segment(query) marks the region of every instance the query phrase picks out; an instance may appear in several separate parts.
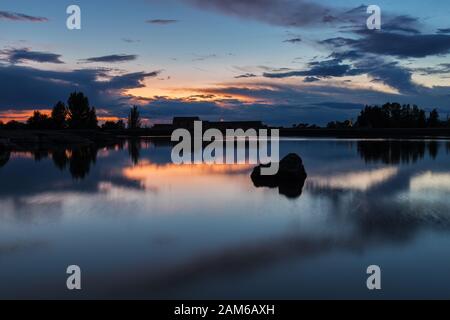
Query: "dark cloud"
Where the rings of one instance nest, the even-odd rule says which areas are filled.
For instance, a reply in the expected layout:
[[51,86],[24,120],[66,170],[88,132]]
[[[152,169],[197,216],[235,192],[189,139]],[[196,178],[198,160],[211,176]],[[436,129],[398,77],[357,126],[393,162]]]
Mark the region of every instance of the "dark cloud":
[[250,19],[280,26],[297,26],[316,25],[327,21],[327,17],[334,15],[329,8],[313,2],[301,0],[282,0],[278,1],[266,0],[184,0],[187,2],[202,9],[218,11],[228,15],[239,17],[245,19]]
[[122,41],[128,43],[137,43],[141,42],[141,40],[129,38],[122,38]]
[[150,24],[164,25],[173,24],[178,22],[178,20],[168,19],[153,19],[151,20],[147,20],[146,22]]
[[[408,93],[417,92],[420,86],[414,83],[412,79],[412,71],[399,65],[399,63],[394,61],[388,62],[381,58],[377,57],[366,57],[362,55],[344,52],[343,54],[332,54],[338,57],[330,60],[310,62],[306,70],[284,72],[282,73],[264,73],[264,77],[271,78],[306,77],[303,82],[313,82],[319,80],[320,78],[341,77],[362,75],[366,74],[372,77],[372,81],[382,83],[396,89],[402,93]],[[352,61],[352,64],[343,63],[343,57]]]
[[315,104],[317,106],[324,107],[332,109],[345,110],[355,110],[360,111],[364,106],[363,104],[351,103],[328,102],[327,102],[324,102]]
[[[238,17],[247,20],[254,20],[273,25],[288,27],[295,27],[314,26],[318,27],[329,26],[339,27],[343,29],[360,29],[366,26],[367,16],[367,5],[361,5],[355,8],[336,7],[317,3],[317,1],[299,0],[280,0],[276,1],[272,0],[183,0],[186,2],[203,9],[216,11],[225,14]],[[417,18],[412,17],[405,15],[393,15],[387,12],[383,12],[383,27],[392,31],[400,31],[412,33],[419,33],[418,29],[420,24]]]
[[436,33],[443,34],[450,34],[450,28],[444,28],[442,29],[438,29],[438,32]]
[[109,69],[85,69],[69,71],[50,71],[14,65],[0,65],[0,85],[2,89],[2,93],[0,96],[0,110],[18,109],[47,108],[51,106],[57,101],[65,99],[73,90],[83,91],[97,107],[113,108],[122,104],[120,99],[125,90],[144,86],[143,81],[149,77],[156,77],[160,71],[146,72],[139,72],[112,76]]
[[252,73],[244,73],[246,74],[239,75],[235,77],[236,79],[247,78],[253,78],[258,76]]
[[9,49],[0,51],[0,55],[1,54],[7,57],[4,59],[13,64],[18,63],[29,62],[48,63],[61,64],[65,63],[60,59],[61,55],[53,53],[34,51],[29,50],[31,49],[25,48],[21,49]]
[[368,60],[358,64],[364,65],[368,69],[367,72],[373,79],[374,82],[379,82],[387,85],[398,90],[401,93],[417,93],[421,87],[421,86],[413,82],[412,77],[412,72],[406,68],[402,67],[396,62],[389,62],[377,61],[376,59],[372,61]]
[[339,43],[363,52],[405,58],[411,57],[418,58],[435,55],[450,53],[450,35],[442,34],[422,34],[420,30],[421,24],[418,18],[405,15],[394,15],[388,12],[383,12],[383,31],[368,31],[365,26],[367,18],[366,6],[364,5],[349,10],[342,8],[329,7],[303,0],[282,0],[278,1],[266,0],[184,0],[204,9],[217,11],[242,18],[255,20],[275,25],[295,27],[311,25],[325,25],[324,22],[332,23],[340,26],[349,32],[353,33],[356,38],[336,38],[327,40],[322,43]]
[[393,32],[401,32],[415,34],[420,34],[420,23],[418,18],[405,15],[390,17],[382,25],[382,29],[386,31]]
[[294,44],[302,42],[302,39],[300,38],[291,38],[293,39],[289,39],[282,42],[288,43],[290,43]]
[[355,39],[342,37],[332,38],[323,41],[320,43],[336,48],[345,46],[352,50],[356,51],[400,58],[423,58],[428,56],[439,55],[450,53],[450,35],[440,34],[407,34],[382,31],[375,31],[361,30],[357,33],[360,37]]
[[363,70],[355,69],[350,65],[341,63],[341,60],[337,59],[334,59],[317,62],[311,62],[308,64],[309,68],[308,70],[298,71],[292,71],[281,73],[264,73],[263,75],[268,78],[277,78],[296,77],[300,76],[315,77],[322,77],[326,78],[331,77],[339,77],[356,75],[361,74],[365,71]]
[[46,22],[49,20],[48,19],[44,17],[40,17],[32,16],[20,13],[4,11],[0,11],[0,20],[20,21],[31,22]]
[[310,83],[318,81],[320,81],[320,79],[316,77],[308,76],[309,77],[305,77],[304,82],[306,83]]
[[136,55],[115,54],[114,55],[110,55],[97,57],[93,57],[82,60],[82,61],[90,63],[96,62],[109,63],[116,63],[132,61],[137,59],[139,57]]
[[441,63],[443,64],[439,64],[436,66],[431,67],[417,68],[413,70],[420,73],[423,75],[442,74],[446,74],[450,73],[450,63]]
[[191,60],[193,61],[204,61],[210,59],[218,58],[218,55],[216,54],[209,54],[207,55],[194,55],[197,57]]

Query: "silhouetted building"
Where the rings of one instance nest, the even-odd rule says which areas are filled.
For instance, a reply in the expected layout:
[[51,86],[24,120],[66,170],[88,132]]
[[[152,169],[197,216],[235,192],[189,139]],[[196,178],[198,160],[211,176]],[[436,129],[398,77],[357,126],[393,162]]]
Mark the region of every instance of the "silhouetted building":
[[[268,128],[260,121],[221,121],[217,122],[211,121],[202,121],[203,130],[213,129],[217,129],[223,131],[230,129],[244,129],[242,130],[254,129],[258,130],[259,129]],[[172,131],[178,129],[186,129],[192,131],[194,130],[194,123],[202,120],[198,117],[174,117],[172,124],[155,124],[151,129],[158,131]]]
[[200,118],[198,117],[176,117],[174,118],[173,119],[173,126],[178,129],[179,128],[189,129],[189,130],[194,128],[194,122],[196,121],[200,121]]
[[266,128],[266,126],[260,121],[233,121],[213,122],[205,121],[203,125],[204,125],[205,128],[213,128],[221,130],[232,129],[236,130],[237,129],[241,129],[245,130],[252,129],[259,129]]

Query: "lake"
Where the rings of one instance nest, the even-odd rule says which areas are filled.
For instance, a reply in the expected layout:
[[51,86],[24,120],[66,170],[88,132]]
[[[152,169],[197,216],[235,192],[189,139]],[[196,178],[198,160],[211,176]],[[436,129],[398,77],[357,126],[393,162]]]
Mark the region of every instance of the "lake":
[[[287,196],[282,190],[255,187],[250,177],[254,165],[174,165],[171,161],[171,145],[161,140],[144,139],[125,142],[109,148],[29,152],[12,152],[0,158],[0,298],[68,298],[228,299],[403,298],[450,298],[450,142],[443,140],[393,140],[283,139],[280,148],[282,155],[294,152],[302,157],[308,177],[300,196]],[[68,265],[79,265],[82,271],[82,291],[68,291],[66,287]],[[366,268],[371,265],[381,266],[382,291],[368,291]]]

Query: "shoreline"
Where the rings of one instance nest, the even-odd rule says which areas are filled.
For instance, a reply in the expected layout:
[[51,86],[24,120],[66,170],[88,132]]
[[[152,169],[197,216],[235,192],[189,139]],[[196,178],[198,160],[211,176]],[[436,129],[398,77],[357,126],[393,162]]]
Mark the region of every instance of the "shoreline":
[[[2,129],[0,132],[0,147],[4,149],[26,150],[49,149],[61,147],[100,146],[108,146],[129,138],[170,138],[172,131],[168,130],[141,129],[132,131],[128,130],[107,131],[105,130],[48,130],[44,131],[34,130],[10,130]],[[450,138],[450,128],[402,129],[297,129],[275,128],[268,128],[268,129],[280,129],[280,137],[317,138],[329,138],[344,139],[348,138],[359,139],[365,139],[369,138],[376,139],[426,139],[430,138],[437,139],[441,138],[446,139]]]

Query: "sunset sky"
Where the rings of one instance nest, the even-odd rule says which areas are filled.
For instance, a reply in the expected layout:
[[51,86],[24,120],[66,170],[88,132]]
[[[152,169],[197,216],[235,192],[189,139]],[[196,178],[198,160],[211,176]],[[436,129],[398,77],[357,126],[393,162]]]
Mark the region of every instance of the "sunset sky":
[[[164,0],[139,0],[117,1],[95,0],[63,1],[1,0],[0,8],[0,121],[23,120],[35,109],[47,111],[59,100],[66,101],[70,92],[78,90],[86,94],[102,119],[124,118],[133,104],[141,106],[141,114],[152,123],[169,120],[174,116],[199,116],[204,119],[261,120],[269,124],[289,125],[302,122],[324,124],[332,120],[355,119],[363,104],[381,104],[389,101],[416,104],[428,110],[438,108],[444,118],[450,111],[450,2],[439,0],[421,1],[417,0],[405,1],[379,0],[362,6],[360,0]],[[366,7],[370,4],[380,5],[382,12],[382,31],[368,30]],[[66,29],[66,8],[73,4],[80,5],[82,16],[82,30]]]

